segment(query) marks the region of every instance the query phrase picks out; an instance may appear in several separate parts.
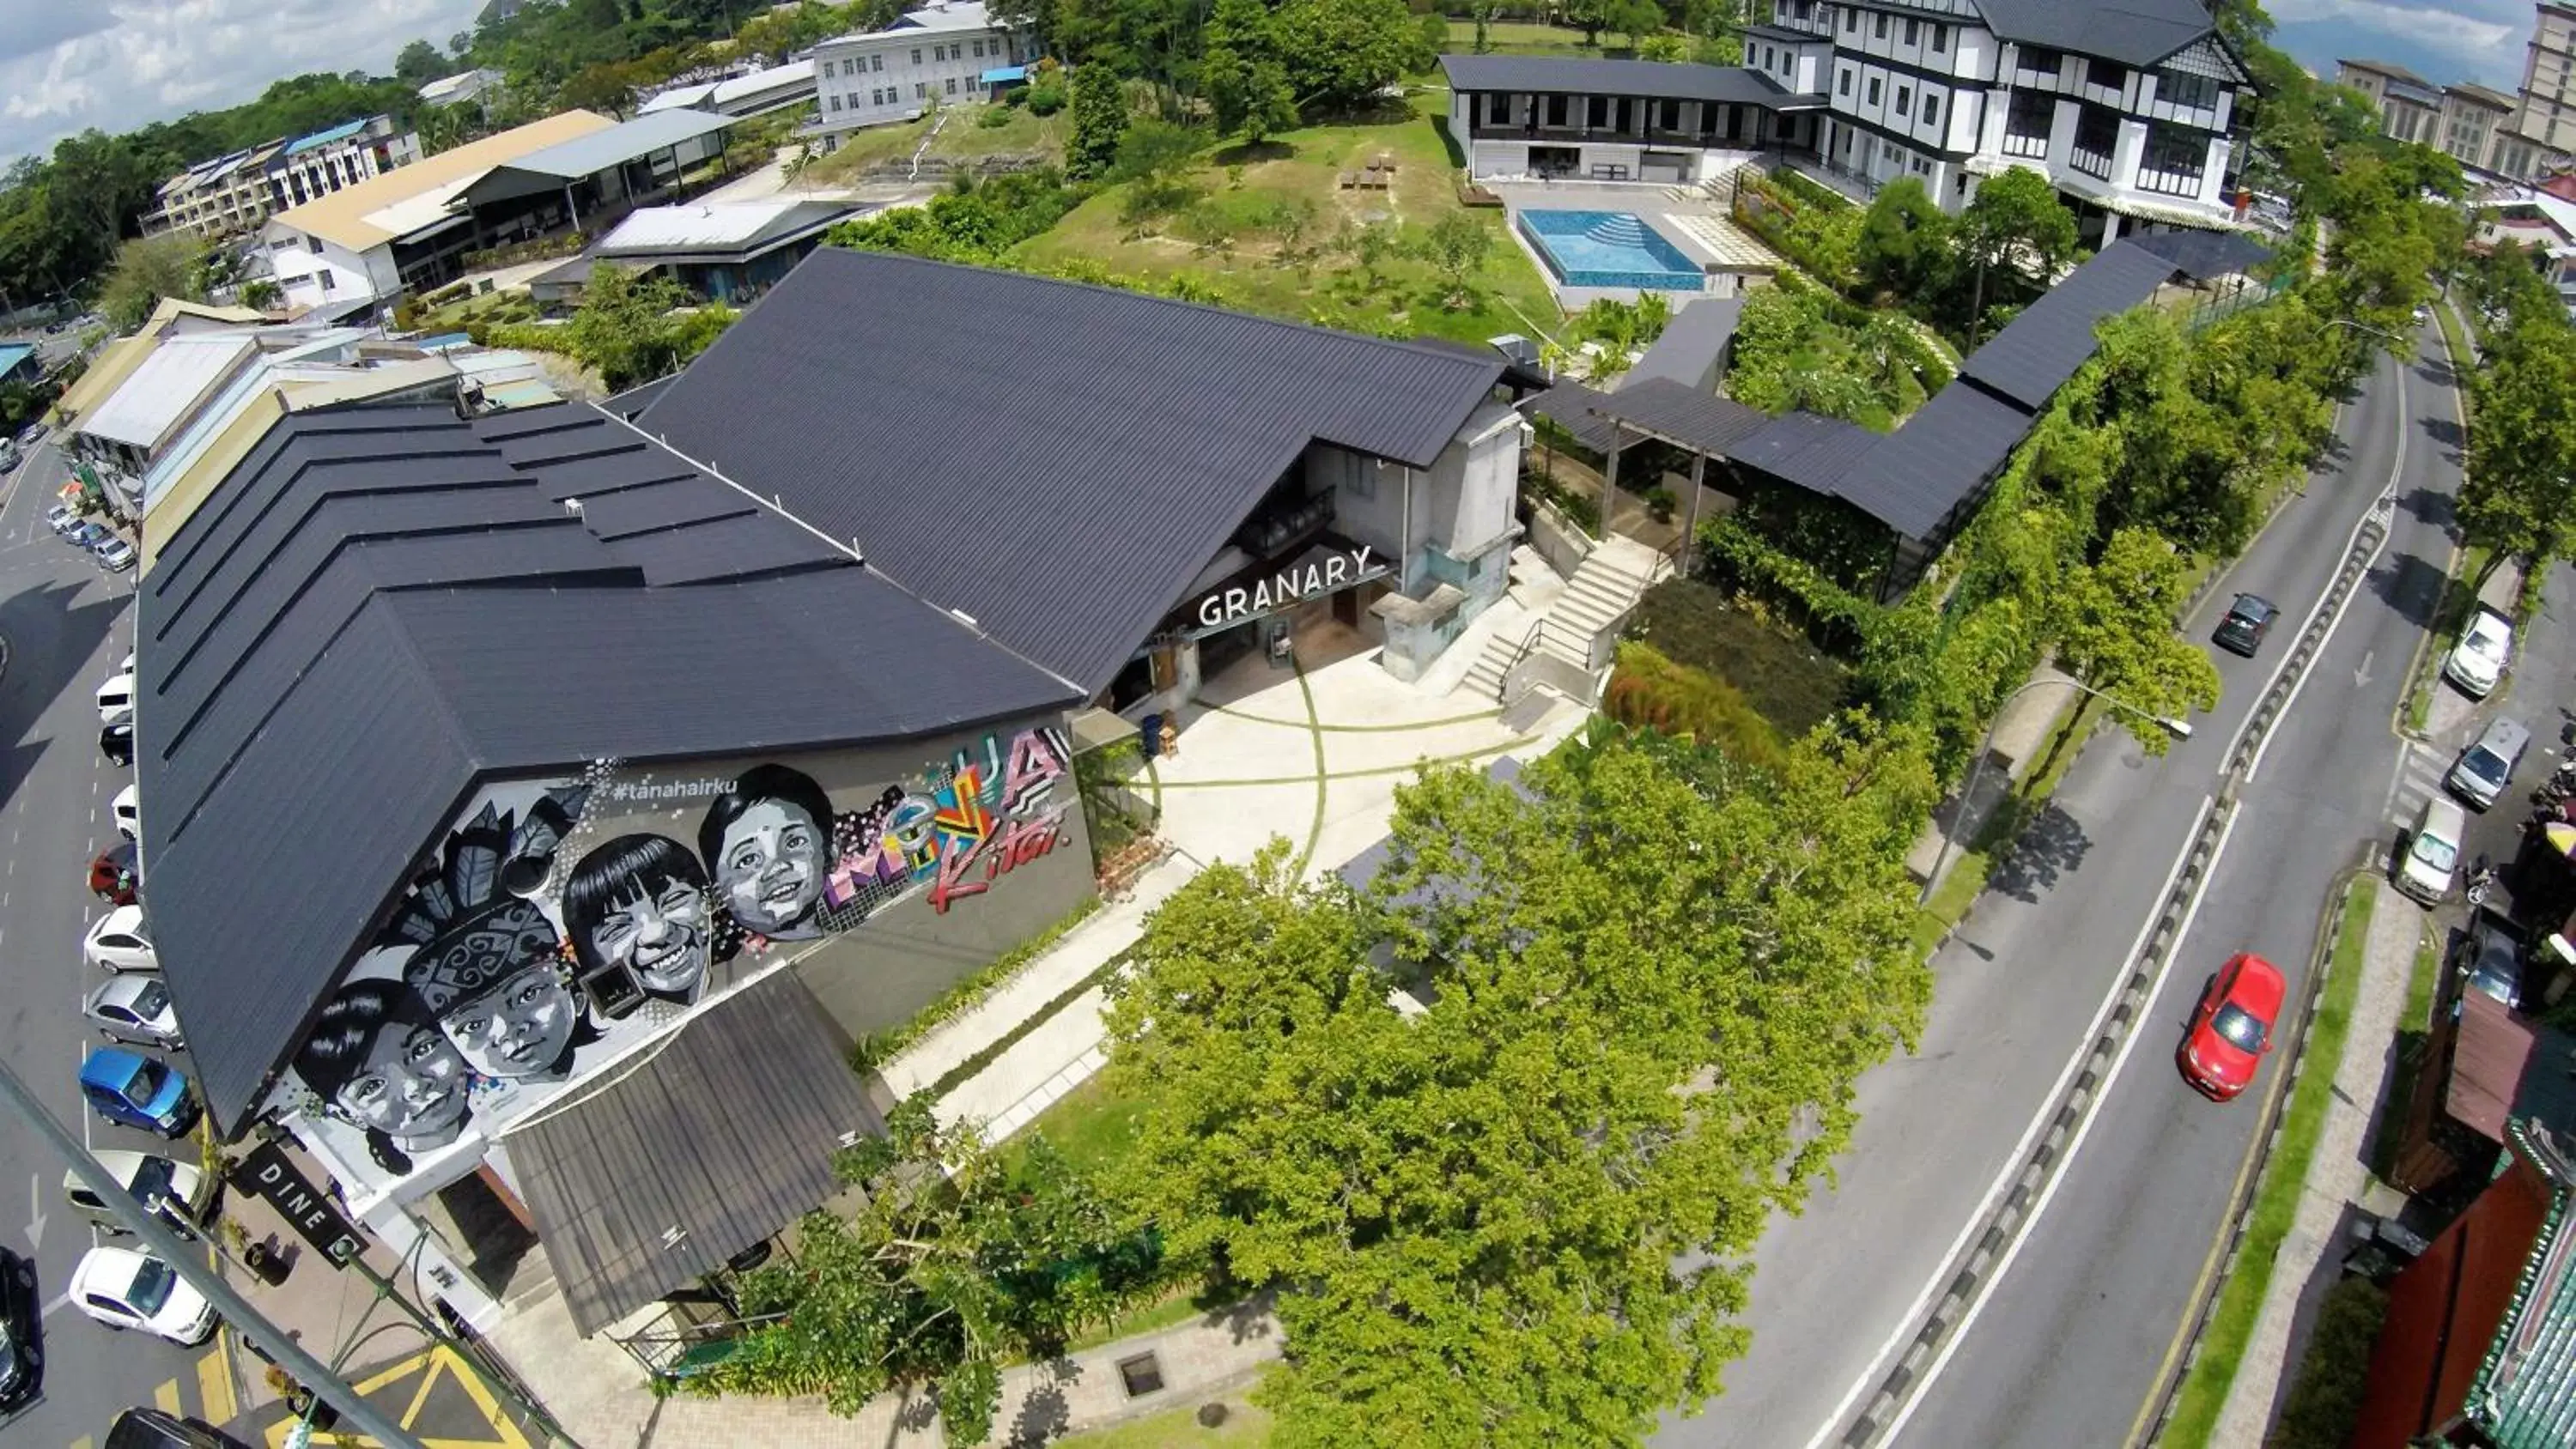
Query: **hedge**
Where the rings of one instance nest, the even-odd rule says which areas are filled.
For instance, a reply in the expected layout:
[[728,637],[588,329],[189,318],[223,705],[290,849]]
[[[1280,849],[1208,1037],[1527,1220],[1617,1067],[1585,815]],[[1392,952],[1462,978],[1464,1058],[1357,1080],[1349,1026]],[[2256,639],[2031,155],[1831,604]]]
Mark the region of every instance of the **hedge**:
[[1782,737],[1735,686],[1707,672],[1676,663],[1648,644],[1625,640],[1618,645],[1615,668],[1604,697],[1604,712],[1624,726],[1651,728],[1668,735],[1689,737],[1717,748],[1744,764],[1774,769],[1784,761],[1785,749]]
[[1720,586],[1742,590],[1782,607],[1819,648],[1844,657],[1857,657],[1884,612],[1878,605],[1837,584],[1812,565],[1759,538],[1730,516],[1709,522],[1700,529],[1699,542],[1709,579]]

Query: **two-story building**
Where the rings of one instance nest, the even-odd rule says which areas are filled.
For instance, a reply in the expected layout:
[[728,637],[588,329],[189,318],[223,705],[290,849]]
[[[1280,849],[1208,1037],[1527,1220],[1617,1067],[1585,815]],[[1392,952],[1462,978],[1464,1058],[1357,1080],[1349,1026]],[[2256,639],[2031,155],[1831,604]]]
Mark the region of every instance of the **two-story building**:
[[812,127],[826,150],[835,148],[843,135],[858,128],[915,119],[934,105],[986,99],[1003,76],[988,80],[995,72],[1016,73],[1034,54],[1031,40],[990,16],[981,0],[937,0],[905,13],[885,29],[836,37],[812,50],[818,111]]
[[2517,106],[2516,98],[2476,84],[2436,85],[2401,67],[2369,59],[2339,59],[2335,81],[2361,93],[2380,111],[2383,133],[2396,140],[2423,144],[2445,152],[2470,169],[2523,178],[2534,174],[2536,158],[2531,143],[2511,133]]

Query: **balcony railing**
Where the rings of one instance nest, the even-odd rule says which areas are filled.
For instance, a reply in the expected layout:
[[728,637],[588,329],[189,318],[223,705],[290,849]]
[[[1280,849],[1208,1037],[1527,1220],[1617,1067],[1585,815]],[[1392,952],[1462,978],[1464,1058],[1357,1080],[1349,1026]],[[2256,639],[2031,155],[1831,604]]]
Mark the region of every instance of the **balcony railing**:
[[1577,126],[1476,125],[1470,128],[1474,140],[1526,141],[1547,144],[1601,143],[1702,148],[1756,150],[1764,143],[1752,137],[1727,138],[1722,132],[1708,133],[1651,129],[1644,132]]
[[1779,152],[1781,159],[1789,166],[1858,203],[1865,205],[1873,200],[1882,183],[1862,172],[1802,150],[1791,149]]
[[2107,148],[2093,149],[2078,141],[2070,148],[2069,159],[2073,169],[2097,179],[2109,181],[2112,170],[2112,152]]
[[2048,151],[2049,137],[2045,132],[2024,134],[2007,131],[2003,136],[2001,148],[2005,155],[2027,159],[2045,159]]
[[2199,169],[2164,169],[2154,168],[2142,163],[2137,174],[2137,187],[2145,191],[2197,198],[2202,188],[2204,173]]

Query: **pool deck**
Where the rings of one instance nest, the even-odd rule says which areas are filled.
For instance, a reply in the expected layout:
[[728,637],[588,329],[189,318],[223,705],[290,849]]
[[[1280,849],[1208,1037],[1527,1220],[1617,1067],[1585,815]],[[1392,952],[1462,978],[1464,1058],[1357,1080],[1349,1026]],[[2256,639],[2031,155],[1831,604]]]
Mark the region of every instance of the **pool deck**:
[[[1564,286],[1522,232],[1517,220],[1520,212],[1552,210],[1624,212],[1636,215],[1685,256],[1703,268],[1736,275],[1738,289],[1746,278],[1772,276],[1785,265],[1775,253],[1733,223],[1723,199],[1704,188],[1652,183],[1565,180],[1548,182],[1480,182],[1504,201],[1510,221],[1505,230],[1549,282],[1559,305],[1571,313],[1600,298],[1635,302],[1639,289]],[[1692,294],[1672,293],[1678,299]]]

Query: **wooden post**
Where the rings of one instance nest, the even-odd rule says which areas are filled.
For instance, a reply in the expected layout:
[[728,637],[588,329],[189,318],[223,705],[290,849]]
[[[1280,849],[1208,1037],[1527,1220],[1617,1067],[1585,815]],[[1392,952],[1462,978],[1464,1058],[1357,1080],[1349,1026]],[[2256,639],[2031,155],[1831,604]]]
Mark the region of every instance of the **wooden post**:
[[1610,419],[1612,427],[1611,444],[1605,459],[1604,478],[1601,515],[1598,524],[1599,540],[1605,542],[1610,534],[1614,507],[1619,456],[1623,445],[1624,434],[1619,419]]
[[1705,453],[1693,451],[1690,479],[1690,495],[1685,512],[1685,524],[1678,569],[1679,574],[1686,578],[1691,576],[1695,550],[1696,513],[1702,489],[1705,465],[1707,458]]

